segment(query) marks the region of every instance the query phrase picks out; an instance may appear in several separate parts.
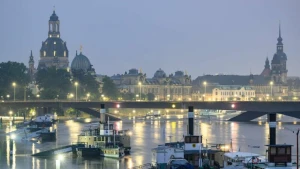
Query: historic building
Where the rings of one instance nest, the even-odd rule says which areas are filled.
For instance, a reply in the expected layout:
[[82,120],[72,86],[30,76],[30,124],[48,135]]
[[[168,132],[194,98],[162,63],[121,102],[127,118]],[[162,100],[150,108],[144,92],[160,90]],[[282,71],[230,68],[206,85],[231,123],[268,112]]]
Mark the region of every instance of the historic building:
[[71,70],[73,71],[77,71],[75,70],[79,71],[80,70],[86,73],[91,73],[89,74],[95,75],[95,71],[91,64],[89,59],[84,55],[82,53],[82,48],[78,56],[77,52],[76,50],[76,55],[73,60],[71,64]]
[[32,53],[32,49],[31,52],[31,54],[30,55],[28,65],[29,63],[28,68],[28,74],[32,82],[34,80],[34,76],[36,72],[36,70],[34,65],[35,61],[34,63],[34,58]]
[[269,78],[271,74],[271,72],[269,60],[267,56],[265,63],[264,69],[260,75],[266,77],[264,78]]
[[[277,50],[273,57],[270,67],[269,59],[266,57],[264,69],[260,75],[253,75],[251,72],[250,75],[210,75],[200,76],[193,81],[193,99],[203,99],[204,95],[209,95],[213,98],[213,92],[219,88],[224,88],[224,86],[238,85],[247,89],[250,88],[255,90],[255,98],[263,100],[264,99],[281,99],[288,96],[287,73],[286,65],[287,57],[283,50],[283,46],[281,34],[281,29],[279,24],[279,36],[277,39]],[[222,99],[224,98],[214,96],[217,99]]]
[[209,97],[209,95],[204,97],[205,100],[220,101],[230,101],[234,100],[249,101],[253,100],[255,97],[255,91],[253,87],[247,86],[229,85],[224,86],[220,85],[221,86],[217,86],[212,89],[211,97]]
[[288,71],[286,67],[287,57],[285,53],[283,51],[283,46],[281,34],[281,29],[279,24],[279,36],[277,40],[277,50],[273,57],[271,64],[272,68],[271,73],[271,79],[277,84],[286,84],[287,82],[287,73]]
[[68,56],[69,55],[68,50],[66,44],[66,42],[61,39],[60,36],[60,22],[57,15],[56,14],[54,10],[53,13],[50,17],[49,24],[48,38],[43,42],[42,41],[42,46],[40,50],[40,58],[38,66],[38,69],[41,69],[50,67],[54,66],[60,69],[67,69],[69,65]]
[[120,74],[112,76],[111,78],[118,87],[121,93],[131,93],[135,95],[137,100],[139,100],[141,95],[146,95],[150,93],[154,94],[156,100],[191,100],[191,90],[192,86],[191,81],[191,77],[181,71],[176,71],[174,75],[170,74],[168,77],[162,69],[157,70],[152,78],[146,78],[146,74],[143,74],[140,70],[140,72],[136,69],[130,69],[129,71],[121,75]]

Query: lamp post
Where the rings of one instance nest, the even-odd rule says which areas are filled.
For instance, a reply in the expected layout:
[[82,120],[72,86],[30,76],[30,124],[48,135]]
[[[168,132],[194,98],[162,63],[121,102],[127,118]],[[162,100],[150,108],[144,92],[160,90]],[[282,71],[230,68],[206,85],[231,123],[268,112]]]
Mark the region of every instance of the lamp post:
[[205,89],[204,94],[204,100],[205,102],[206,92],[206,88],[207,82],[205,80],[203,83]]
[[14,82],[13,81],[12,85],[14,89],[14,102],[15,100],[15,91],[16,83]]
[[39,101],[40,96],[38,93],[37,96],[36,96]]
[[87,102],[90,95],[90,93],[87,93],[87,97],[86,100]]
[[271,81],[270,84],[271,91],[271,95],[270,95],[272,99],[273,95],[272,87],[273,85],[273,81]]
[[140,94],[139,92],[140,102],[141,100],[141,89],[142,83],[140,81],[138,84],[140,88]]
[[77,90],[78,82],[75,82],[76,92],[75,96],[76,100],[77,103]]

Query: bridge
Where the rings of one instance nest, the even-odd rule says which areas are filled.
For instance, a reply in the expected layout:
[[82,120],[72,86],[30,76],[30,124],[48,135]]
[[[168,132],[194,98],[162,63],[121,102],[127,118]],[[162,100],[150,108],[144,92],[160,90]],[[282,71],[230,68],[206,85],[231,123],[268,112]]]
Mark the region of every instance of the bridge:
[[50,108],[68,108],[83,109],[100,108],[100,104],[105,104],[105,108],[140,108],[163,109],[185,109],[189,106],[192,106],[196,109],[224,110],[234,110],[245,111],[245,112],[231,119],[233,121],[248,121],[267,114],[271,114],[278,113],[286,115],[297,118],[300,118],[300,101],[212,101],[214,102],[206,101],[183,101],[179,102],[175,101],[151,101],[147,102],[139,101],[94,101],[90,102],[78,101],[47,101],[39,100],[37,101],[12,101],[0,102],[0,107],[13,108],[47,107]]

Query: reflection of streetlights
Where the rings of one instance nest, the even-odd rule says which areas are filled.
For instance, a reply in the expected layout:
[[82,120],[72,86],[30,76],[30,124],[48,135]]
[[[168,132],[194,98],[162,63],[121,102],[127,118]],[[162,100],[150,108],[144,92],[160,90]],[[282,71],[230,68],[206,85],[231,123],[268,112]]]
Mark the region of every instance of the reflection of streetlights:
[[298,149],[299,151],[298,146],[298,139],[300,128],[299,130],[298,128],[296,132],[288,128],[284,128],[282,129],[286,129],[294,133],[296,133],[296,139],[297,149],[296,147],[297,151],[296,150],[297,154],[296,156],[297,160],[296,158],[297,164],[297,169],[299,169],[299,163],[298,165],[299,161],[299,153]]
[[273,81],[270,82],[271,92],[271,99],[273,96],[273,90],[272,92]]
[[140,101],[141,99],[141,89],[142,83],[140,81],[138,84],[140,87]]
[[56,162],[56,169],[60,169],[60,166],[63,159],[63,155],[59,154],[57,157]]
[[15,91],[16,83],[14,82],[13,81],[12,85],[14,89],[14,102],[15,100]]
[[204,102],[205,100],[206,92],[206,88],[207,82],[205,80],[203,83],[205,89],[204,94]]
[[77,100],[77,90],[78,82],[75,82],[76,92],[75,96],[76,94],[76,102]]

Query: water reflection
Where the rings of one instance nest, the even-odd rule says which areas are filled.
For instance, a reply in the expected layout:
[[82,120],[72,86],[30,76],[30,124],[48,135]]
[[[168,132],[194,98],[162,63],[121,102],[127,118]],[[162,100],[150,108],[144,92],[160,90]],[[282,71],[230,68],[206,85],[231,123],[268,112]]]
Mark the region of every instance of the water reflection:
[[[151,162],[151,149],[156,147],[160,144],[171,141],[182,141],[183,135],[187,135],[187,124],[186,119],[178,118],[178,115],[168,115],[169,119],[163,117],[159,118],[142,120],[136,118],[115,124],[119,128],[128,129],[132,130],[132,151],[131,155],[119,160],[106,158],[96,158],[90,159],[78,157],[74,157],[68,154],[60,163],[60,168],[82,168],[86,169],[123,168],[129,168]],[[97,119],[90,122],[71,120],[63,121],[57,124],[57,142],[42,143],[42,144],[26,141],[21,141],[11,142],[5,132],[13,130],[11,127],[0,129],[0,168],[6,168],[39,169],[37,168],[53,169],[57,167],[57,162],[55,158],[40,158],[32,157],[31,154],[57,147],[67,145],[77,141],[77,136],[83,130],[97,123]],[[266,149],[264,145],[268,144],[269,140],[269,124],[262,119],[256,122],[243,123],[229,122],[214,118],[210,119],[196,119],[194,123],[194,132],[203,136],[203,141],[205,146],[207,140],[208,143],[221,143],[231,145],[234,151],[252,151],[253,153],[264,154]],[[277,129],[277,143],[296,144],[296,135],[290,131],[284,129],[289,128],[294,129],[298,128],[296,124],[295,119],[291,118],[291,123],[284,123],[285,117],[281,117],[282,122],[278,122]],[[248,145],[256,145],[262,148],[249,150]],[[12,147],[14,155],[10,156],[10,147]],[[294,145],[293,150],[293,155],[296,151]]]

